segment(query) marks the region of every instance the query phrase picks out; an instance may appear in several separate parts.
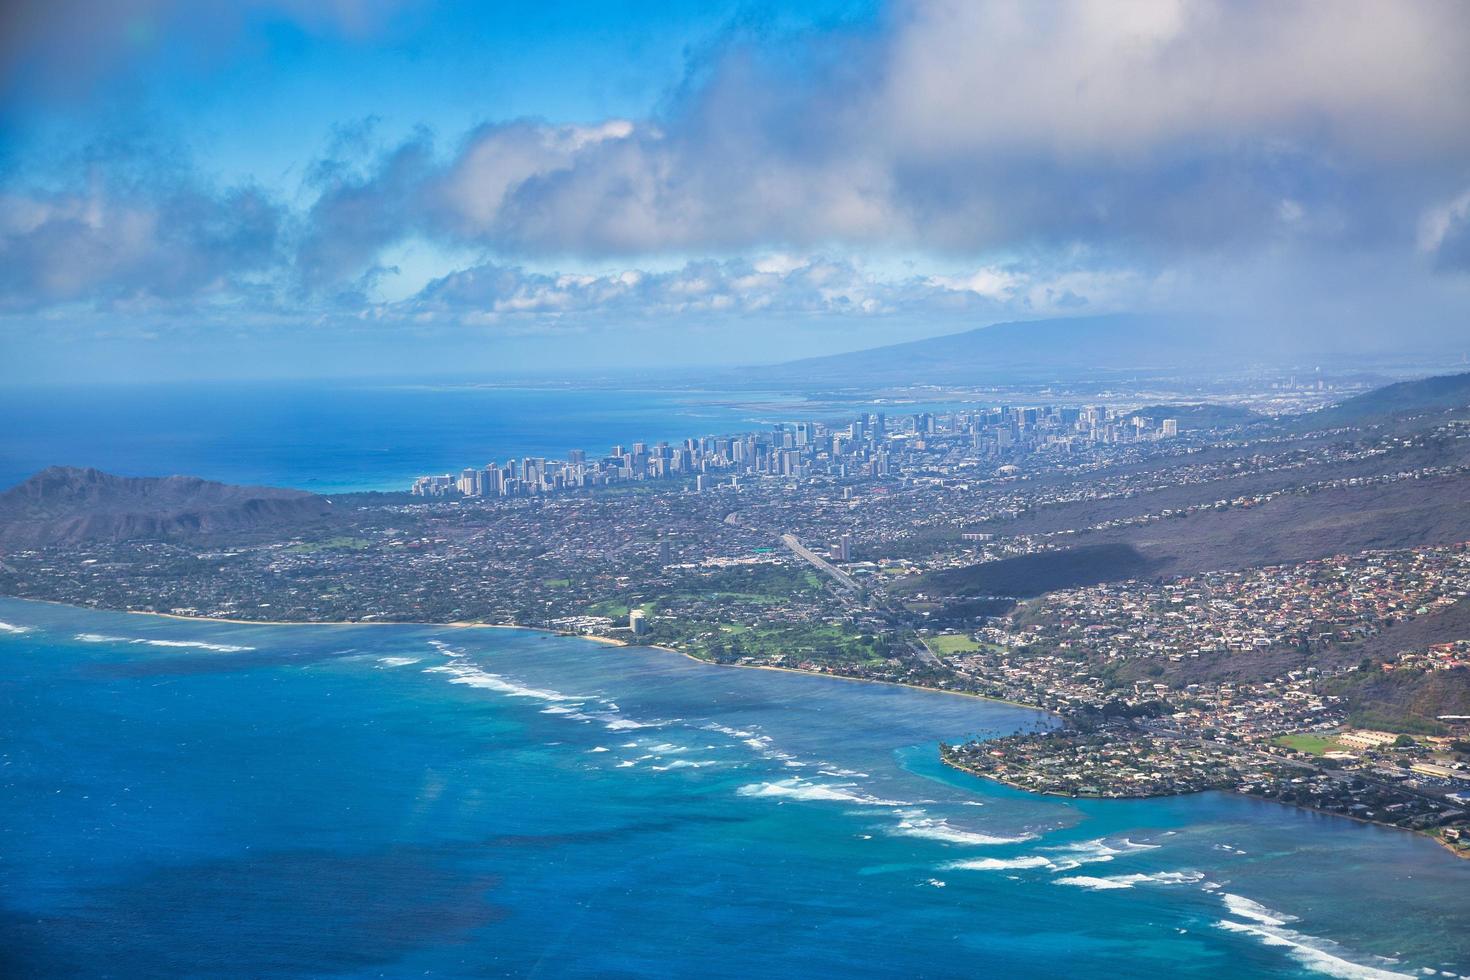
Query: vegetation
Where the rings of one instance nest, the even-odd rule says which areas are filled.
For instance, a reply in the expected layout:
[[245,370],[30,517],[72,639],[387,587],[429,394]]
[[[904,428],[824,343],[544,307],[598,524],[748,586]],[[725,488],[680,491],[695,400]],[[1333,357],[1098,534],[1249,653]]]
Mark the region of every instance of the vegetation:
[[982,644],[965,634],[943,634],[926,638],[925,643],[933,653],[942,657],[962,653],[976,652],[982,649]]
[[1273,740],[1274,744],[1296,751],[1317,756],[1321,756],[1330,751],[1341,751],[1343,746],[1332,737],[1308,734],[1292,734],[1277,737]]
[[1132,546],[1125,544],[1099,544],[1051,552],[1044,552],[927,573],[895,586],[906,591],[951,596],[1005,596],[1025,598],[1064,588],[1073,588],[1140,576],[1150,571],[1151,563]]
[[1206,403],[1189,404],[1152,405],[1139,408],[1134,414],[1153,419],[1173,418],[1177,421],[1181,430],[1223,428],[1262,421],[1264,417],[1244,407]]
[[1401,668],[1385,673],[1379,670],[1354,671],[1324,683],[1325,692],[1344,698],[1348,706],[1348,720],[1353,725],[1387,731],[1411,734],[1442,734],[1445,729],[1438,716],[1452,714],[1470,714],[1470,670],[1443,670],[1427,671],[1411,668]]
[[776,665],[794,666],[802,663],[826,666],[847,666],[882,662],[893,653],[885,639],[872,634],[858,633],[842,625],[819,623],[714,624],[698,621],[657,619],[643,638],[644,642],[673,646],[699,658],[724,663],[750,658]]
[[1431,412],[1470,405],[1470,372],[1402,382],[1375,389],[1319,411],[1301,416],[1297,422],[1300,428],[1322,428],[1345,425],[1355,425],[1408,412]]

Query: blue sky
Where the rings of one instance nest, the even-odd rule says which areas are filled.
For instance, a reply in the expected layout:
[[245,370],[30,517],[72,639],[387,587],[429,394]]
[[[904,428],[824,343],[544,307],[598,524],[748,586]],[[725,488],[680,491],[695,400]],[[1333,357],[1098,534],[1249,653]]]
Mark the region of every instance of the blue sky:
[[0,361],[0,379],[492,371],[760,362],[948,332],[1002,320],[1117,311],[1199,312],[1316,348],[1347,345],[1459,350],[1470,338],[1470,7],[1452,0],[1332,3],[1141,0],[1128,4],[915,0],[892,3],[433,3],[426,0],[263,0],[211,6],[164,0],[18,2],[0,13]]

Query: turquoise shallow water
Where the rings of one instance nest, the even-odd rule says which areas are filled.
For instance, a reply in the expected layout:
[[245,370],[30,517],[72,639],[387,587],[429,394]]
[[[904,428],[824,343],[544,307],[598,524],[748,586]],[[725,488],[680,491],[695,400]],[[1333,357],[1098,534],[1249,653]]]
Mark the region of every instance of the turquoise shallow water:
[[516,631],[389,627],[262,627],[185,622],[0,599],[0,906],[0,976],[929,976],[1361,976],[1470,974],[1470,865],[1411,835],[1221,794],[1153,801],[1081,803],[1028,796],[947,771],[936,762],[936,741],[1047,723],[1037,713],[978,700],[782,673],[707,667],[676,656]]

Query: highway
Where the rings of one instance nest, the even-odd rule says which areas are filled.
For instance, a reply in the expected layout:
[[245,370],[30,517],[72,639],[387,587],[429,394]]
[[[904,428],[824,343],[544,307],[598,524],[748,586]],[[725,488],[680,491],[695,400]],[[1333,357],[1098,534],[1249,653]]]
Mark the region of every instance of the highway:
[[855,592],[861,592],[861,588],[851,577],[822,558],[802,544],[795,535],[788,533],[781,535],[781,541],[790,550],[799,557],[805,560],[830,577],[842,587]]

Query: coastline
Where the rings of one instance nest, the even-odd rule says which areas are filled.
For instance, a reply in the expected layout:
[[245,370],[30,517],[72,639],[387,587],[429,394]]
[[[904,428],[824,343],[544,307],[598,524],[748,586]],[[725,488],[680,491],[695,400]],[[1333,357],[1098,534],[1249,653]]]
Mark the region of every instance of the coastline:
[[614,637],[576,633],[540,627],[471,621],[434,622],[424,621],[340,621],[260,620],[190,615],[139,610],[122,610],[85,606],[51,600],[17,596],[4,596],[18,601],[43,603],[77,610],[119,613],[184,621],[249,626],[304,627],[360,627],[389,626],[452,629],[491,629],[516,630],[592,641],[613,647],[655,649],[680,656],[705,666],[774,671],[854,682],[906,688],[924,692],[976,699],[1037,712],[1051,719],[1057,718],[1052,712],[1040,707],[969,692],[930,687],[904,682],[854,676],[775,665],[723,663],[702,659],[682,650],[658,644],[632,644]]
[[[658,644],[632,644],[615,637],[574,633],[541,627],[469,621],[436,622],[420,621],[315,621],[251,620],[221,617],[195,616],[137,610],[104,610],[56,601],[7,596],[18,601],[44,603],[82,611],[106,611],[184,621],[248,626],[313,627],[397,626],[448,629],[492,629],[513,630],[586,640],[613,647],[654,649],[681,656],[704,666],[762,670],[905,688],[932,693],[971,698],[1035,711],[1055,720],[1054,714],[1039,707],[968,692],[948,690],[903,682],[874,679],[774,665],[723,663],[702,659],[682,650]],[[1238,796],[1402,832],[1429,840],[1459,859],[1470,860],[1470,849],[1457,847],[1430,831],[1412,829],[1344,813],[1329,811],[1307,805],[1243,793],[1231,787],[1212,791],[1233,793]],[[956,771],[1035,796],[1062,799],[1112,801],[1131,799],[1156,799],[1182,794],[1160,793],[1126,797],[1071,794],[1035,790],[990,773],[982,772],[958,763],[941,750],[939,756],[941,764]]]
[[[1201,789],[1194,792],[1223,792],[1258,801],[1308,811],[1330,817],[1344,818],[1357,823],[1398,831],[1430,840],[1459,859],[1470,860],[1470,849],[1456,847],[1441,837],[1427,830],[1417,830],[1345,813],[1339,813],[1300,803],[1284,801],[1270,797],[1241,792],[1234,788]],[[1155,799],[1194,794],[1157,793],[1120,797],[1114,797],[1086,794],[1069,794],[1031,789],[996,775],[980,771],[958,763],[942,751],[939,758],[942,764],[960,772],[1036,796],[1064,799],[1110,801]]]

